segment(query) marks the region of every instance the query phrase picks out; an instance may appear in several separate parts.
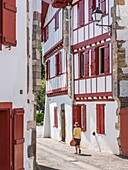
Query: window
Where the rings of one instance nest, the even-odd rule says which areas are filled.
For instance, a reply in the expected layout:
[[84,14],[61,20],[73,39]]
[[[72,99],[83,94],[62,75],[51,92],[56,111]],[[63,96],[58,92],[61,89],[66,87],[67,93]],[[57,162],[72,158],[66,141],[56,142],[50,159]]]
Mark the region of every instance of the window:
[[50,61],[49,59],[46,63],[46,80],[50,79]]
[[56,56],[56,76],[60,75],[62,72],[62,55],[60,51],[58,54],[56,54],[55,58]]
[[100,8],[103,13],[104,16],[106,13],[106,0],[100,0]]
[[55,32],[59,27],[59,13],[58,11],[55,15]]
[[108,74],[110,71],[110,59],[109,55],[110,55],[109,43],[107,42],[103,45],[105,46],[97,47],[92,48],[91,53],[91,73],[92,77],[94,75],[104,74]]
[[[16,11],[17,13],[16,1],[12,0],[14,1],[1,0],[3,1],[0,1],[0,50],[2,46],[2,44],[3,44],[11,46],[16,46],[17,43],[16,38]],[[10,24],[11,22],[11,26],[10,28]]]
[[48,25],[44,27],[43,32],[43,39],[45,43],[48,39],[49,38],[49,34]]
[[89,3],[89,21],[92,21],[92,13],[96,8],[96,0],[90,0],[88,1]]
[[54,107],[54,127],[58,128],[58,120],[57,111],[57,107]]
[[83,60],[85,60],[84,56],[84,52],[81,52],[80,55],[80,70],[79,68],[80,73],[80,77],[84,77],[85,63],[84,65],[85,61]]
[[105,134],[105,112],[104,114],[105,110],[105,104],[97,104],[96,107],[96,132],[99,134]]
[[84,0],[80,0],[78,3],[77,10],[78,11],[77,14],[78,12],[77,17],[78,15],[77,19],[77,23],[78,27],[85,25],[84,24],[85,17],[84,14],[85,16],[84,9],[85,11],[84,4]]
[[78,122],[79,123],[82,130],[84,133],[86,130],[86,105],[74,105],[73,108],[73,125],[76,123],[74,122]]

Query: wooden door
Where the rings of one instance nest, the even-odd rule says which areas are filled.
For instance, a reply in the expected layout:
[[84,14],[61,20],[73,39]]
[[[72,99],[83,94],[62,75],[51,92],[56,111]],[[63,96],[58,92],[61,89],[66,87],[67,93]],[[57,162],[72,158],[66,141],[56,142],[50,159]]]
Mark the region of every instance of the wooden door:
[[0,103],[0,170],[12,170],[12,104],[10,103]]
[[61,111],[61,131],[62,137],[62,141],[65,142],[65,111]]
[[124,156],[128,156],[128,108],[122,108],[120,112],[120,135],[121,145],[122,155]]
[[14,170],[24,170],[24,154],[23,149],[24,151],[24,144],[23,146],[24,142],[24,109],[22,108],[17,108],[19,109],[14,109]]

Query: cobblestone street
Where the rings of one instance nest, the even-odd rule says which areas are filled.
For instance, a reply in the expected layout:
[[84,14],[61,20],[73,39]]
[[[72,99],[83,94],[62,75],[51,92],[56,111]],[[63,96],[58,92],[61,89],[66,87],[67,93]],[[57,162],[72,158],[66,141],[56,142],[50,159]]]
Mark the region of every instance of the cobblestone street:
[[119,157],[115,155],[98,152],[95,152],[91,150],[85,149],[87,148],[82,148],[82,152],[81,155],[75,155],[74,152],[74,147],[72,147],[64,143],[60,142],[47,138],[37,138],[37,162],[39,165],[41,170],[79,170],[77,169],[82,170],[128,170],[128,159]]

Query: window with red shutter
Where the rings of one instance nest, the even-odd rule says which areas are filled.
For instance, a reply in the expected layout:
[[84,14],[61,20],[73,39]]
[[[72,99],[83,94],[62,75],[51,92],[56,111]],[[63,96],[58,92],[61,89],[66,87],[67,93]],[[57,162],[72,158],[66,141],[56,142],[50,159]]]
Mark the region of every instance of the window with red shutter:
[[49,59],[46,63],[46,80],[50,79],[50,61]]
[[49,36],[49,30],[48,25],[44,27],[43,32],[43,41],[46,42],[48,40]]
[[104,16],[106,13],[106,0],[101,0],[100,3],[100,8],[103,13]]
[[84,0],[80,0],[78,3],[78,5],[77,10],[78,8],[77,12],[78,10],[77,15],[77,23],[78,27],[85,25],[84,24],[85,18],[85,14],[84,9],[85,11],[84,4]]
[[59,76],[62,72],[62,54],[63,53],[59,52]]
[[86,105],[81,105],[81,128],[84,133],[86,130]]
[[79,66],[79,77],[84,77],[85,65],[85,57],[84,52],[80,52],[79,55],[80,59],[79,57],[79,63],[80,61]]
[[89,9],[88,7],[89,11],[89,21],[92,21],[92,13],[96,8],[96,0],[91,0],[87,1],[89,2]]
[[24,169],[24,143],[25,139],[24,141],[24,109],[22,108],[18,108],[20,109],[14,109],[14,170],[23,169]]
[[55,15],[55,32],[59,27],[59,10]]
[[58,120],[57,111],[57,107],[54,107],[54,127],[58,128]]
[[105,134],[105,104],[97,104],[96,107],[96,132],[99,134]]
[[110,44],[109,43],[105,43],[104,48],[104,71],[107,75],[110,71],[110,47],[109,49]]
[[89,75],[89,50],[86,50],[85,53],[85,77],[88,77]]
[[91,75],[93,75],[93,76],[98,74],[98,68],[99,68],[98,64],[98,60],[99,56],[98,56],[96,48],[93,48],[91,52]]
[[56,57],[56,76],[60,75],[62,72],[62,53],[60,52],[58,53],[57,53],[55,57]]
[[73,105],[73,126],[75,123],[76,122],[78,121],[78,105]]
[[2,43],[6,45],[15,46],[16,46],[17,42],[16,41],[16,14],[17,10],[16,5],[16,0],[2,0]]

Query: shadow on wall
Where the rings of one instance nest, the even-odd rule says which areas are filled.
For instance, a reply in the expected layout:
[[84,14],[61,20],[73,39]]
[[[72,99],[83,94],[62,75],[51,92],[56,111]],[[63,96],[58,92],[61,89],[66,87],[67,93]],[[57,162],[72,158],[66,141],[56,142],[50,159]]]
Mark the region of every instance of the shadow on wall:
[[60,169],[56,169],[48,167],[41,165],[39,165],[39,169],[42,170],[58,170]]

